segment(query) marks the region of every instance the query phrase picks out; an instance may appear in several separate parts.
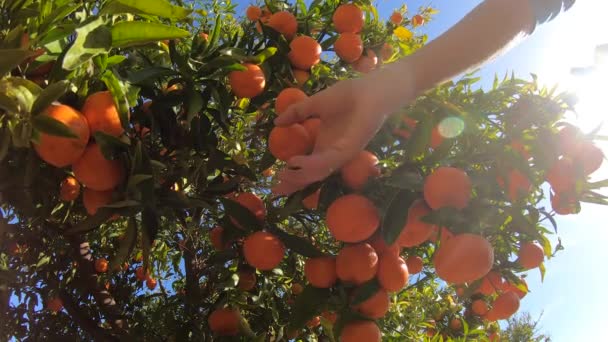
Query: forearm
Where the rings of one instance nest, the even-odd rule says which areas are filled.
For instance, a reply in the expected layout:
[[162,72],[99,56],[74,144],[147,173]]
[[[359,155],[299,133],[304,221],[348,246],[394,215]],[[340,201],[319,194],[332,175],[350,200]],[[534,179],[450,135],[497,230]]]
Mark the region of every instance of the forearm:
[[[448,31],[419,50],[412,55],[388,66],[374,76],[391,87],[384,91],[395,95],[392,99],[386,94],[383,99],[391,101],[396,109],[406,104],[420,94],[442,82],[450,79],[461,73],[474,68],[503,51],[515,41],[532,31],[535,20],[528,0],[487,0],[482,3]],[[407,94],[402,93],[405,89]]]

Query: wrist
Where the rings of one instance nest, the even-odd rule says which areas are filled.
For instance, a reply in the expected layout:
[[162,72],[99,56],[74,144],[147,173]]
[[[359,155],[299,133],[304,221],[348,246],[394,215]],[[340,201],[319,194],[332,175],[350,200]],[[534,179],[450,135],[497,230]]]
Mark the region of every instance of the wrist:
[[369,91],[371,99],[377,107],[379,115],[386,117],[394,113],[414,100],[418,94],[418,90],[416,84],[412,67],[407,57],[399,62],[389,64],[369,74],[361,80],[364,84],[366,91]]

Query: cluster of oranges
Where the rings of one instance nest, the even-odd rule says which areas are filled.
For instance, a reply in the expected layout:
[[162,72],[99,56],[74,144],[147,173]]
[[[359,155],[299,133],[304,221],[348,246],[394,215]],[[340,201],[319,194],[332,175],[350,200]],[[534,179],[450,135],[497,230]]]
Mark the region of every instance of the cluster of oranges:
[[99,208],[112,202],[113,189],[122,182],[125,176],[124,166],[117,160],[109,160],[105,158],[98,144],[90,139],[98,131],[118,138],[124,132],[119,116],[117,107],[109,91],[101,91],[88,96],[80,112],[70,106],[59,104],[53,104],[41,115],[47,115],[68,127],[76,136],[75,138],[61,137],[42,133],[38,142],[34,144],[34,148],[41,159],[51,165],[61,168],[68,166],[72,168],[73,176],[69,176],[60,184],[60,198],[64,201],[73,201],[77,199],[80,193],[81,185],[85,186],[82,199],[88,215],[94,215]]

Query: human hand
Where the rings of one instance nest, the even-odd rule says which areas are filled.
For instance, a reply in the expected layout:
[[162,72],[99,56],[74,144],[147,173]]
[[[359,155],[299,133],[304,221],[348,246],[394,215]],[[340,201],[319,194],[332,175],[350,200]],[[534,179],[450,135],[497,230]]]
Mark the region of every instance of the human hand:
[[274,121],[276,126],[286,126],[303,121],[310,117],[318,117],[321,121],[320,127],[313,151],[310,155],[293,157],[287,161],[287,167],[276,175],[279,181],[272,191],[278,195],[287,195],[304,188],[311,183],[322,180],[353,158],[364,148],[377,132],[384,122],[388,114],[392,113],[410,97],[413,92],[407,89],[404,75],[395,83],[394,76],[386,69],[381,72],[372,73],[363,78],[340,81],[334,85],[314,95],[291,106]]

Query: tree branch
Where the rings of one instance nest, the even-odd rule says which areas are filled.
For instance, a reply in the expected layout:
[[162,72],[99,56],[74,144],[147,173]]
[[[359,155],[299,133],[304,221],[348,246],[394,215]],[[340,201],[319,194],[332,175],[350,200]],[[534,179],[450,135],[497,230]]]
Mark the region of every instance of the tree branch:
[[118,339],[110,335],[102,328],[101,328],[91,319],[83,312],[67,291],[63,290],[58,292],[63,303],[64,307],[73,320],[86,332],[93,337],[95,341],[118,341]]

